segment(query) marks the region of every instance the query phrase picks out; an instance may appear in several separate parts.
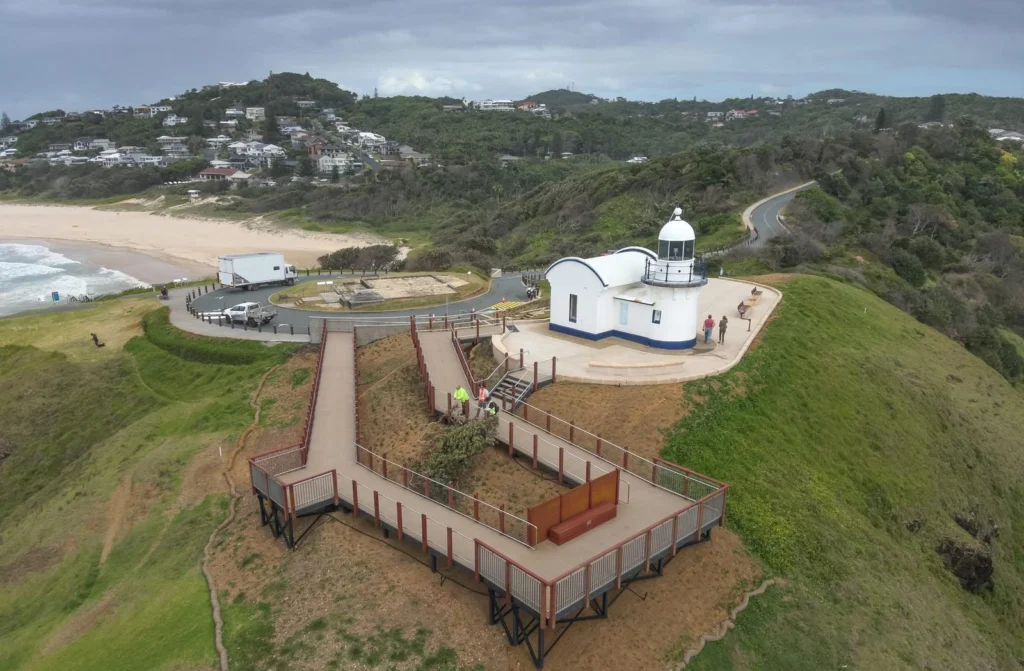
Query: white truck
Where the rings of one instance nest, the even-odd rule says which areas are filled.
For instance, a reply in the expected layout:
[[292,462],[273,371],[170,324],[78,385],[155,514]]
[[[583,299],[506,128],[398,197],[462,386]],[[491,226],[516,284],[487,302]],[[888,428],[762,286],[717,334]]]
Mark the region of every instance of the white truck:
[[231,322],[241,322],[246,323],[250,326],[266,325],[272,321],[277,315],[277,310],[273,308],[268,308],[263,306],[257,302],[245,302],[223,310],[222,314]]
[[225,286],[252,290],[264,285],[279,284],[294,284],[297,273],[295,267],[286,263],[282,254],[273,252],[260,252],[256,253],[218,256],[219,266],[218,281]]

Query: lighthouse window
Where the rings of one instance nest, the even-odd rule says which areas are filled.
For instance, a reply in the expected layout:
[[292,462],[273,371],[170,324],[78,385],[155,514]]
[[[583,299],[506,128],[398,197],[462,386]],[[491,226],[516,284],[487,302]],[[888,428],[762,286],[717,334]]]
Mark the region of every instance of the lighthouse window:
[[661,310],[654,309],[656,310],[652,310],[652,323],[657,324],[661,324]]
[[577,295],[573,294],[569,294],[569,321],[573,323],[577,322]]
[[685,241],[685,245],[683,255],[683,260],[691,260],[694,256],[694,240]]
[[670,247],[669,254],[669,260],[683,260],[683,251],[684,243],[681,241],[673,241],[669,243]]
[[659,240],[659,259],[667,259],[669,252],[669,242],[664,240]]

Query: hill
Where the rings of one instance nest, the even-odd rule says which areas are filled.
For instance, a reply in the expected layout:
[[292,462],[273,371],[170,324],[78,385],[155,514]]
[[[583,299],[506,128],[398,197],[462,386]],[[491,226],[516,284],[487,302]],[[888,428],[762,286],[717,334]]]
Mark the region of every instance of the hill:
[[592,101],[600,101],[598,97],[592,94],[587,94],[566,89],[554,89],[534,94],[526,97],[525,100],[530,100],[536,103],[546,105],[549,109],[560,111],[591,104]]
[[[1017,669],[1024,652],[1024,488],[1024,457],[1019,438],[1024,428],[1024,394],[958,345],[864,290],[822,277],[751,277],[777,285],[785,296],[757,343],[738,366],[724,375],[682,385],[679,421],[654,437],[665,457],[730,482],[727,526],[739,533],[745,548],[762,561],[767,573],[785,582],[753,600],[721,643],[710,644],[686,669],[699,671],[770,669],[818,671],[825,669]],[[621,444],[647,443],[638,426],[667,414],[663,405],[652,403],[625,420],[623,408],[637,408],[637,387],[587,389],[587,385],[572,385],[572,404],[580,406],[600,397],[605,413],[590,408],[587,416],[602,418],[588,429]],[[949,540],[979,557],[960,566],[968,591],[947,565]],[[558,408],[561,382],[531,397],[531,404]]]

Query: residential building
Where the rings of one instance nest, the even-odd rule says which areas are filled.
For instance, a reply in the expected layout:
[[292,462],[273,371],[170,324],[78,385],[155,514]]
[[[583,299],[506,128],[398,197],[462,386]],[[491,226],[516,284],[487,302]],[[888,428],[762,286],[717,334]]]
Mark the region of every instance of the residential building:
[[160,156],[155,156],[147,154],[137,154],[129,157],[131,163],[138,167],[161,167],[166,166],[169,162],[168,157]]
[[186,143],[188,138],[184,136],[170,136],[164,135],[157,138],[157,141],[161,149],[165,149],[171,145],[182,144]]
[[186,117],[180,117],[173,113],[166,116],[162,121],[162,125],[165,127],[173,127],[187,124],[190,118]]
[[488,99],[483,101],[479,101],[474,104],[476,108],[482,111],[515,111],[515,106],[512,100],[494,100]]
[[543,104],[539,104],[529,111],[534,115],[539,116],[546,118],[551,118],[551,114],[547,107]]
[[175,143],[162,148],[164,155],[169,158],[188,158],[191,154],[186,145],[179,143]]
[[166,105],[157,105],[150,107],[153,116],[156,116],[158,114],[169,113],[173,110],[172,106]]
[[224,113],[226,117],[233,118],[246,116],[246,109],[234,107],[226,109]]
[[22,130],[29,130],[34,128],[38,125],[39,121],[34,119],[30,120],[26,120],[21,122],[20,123]]
[[644,156],[634,156],[627,160],[627,163],[634,164],[640,164],[648,162],[648,157]]
[[502,168],[511,163],[522,160],[521,157],[516,156],[509,154],[503,154],[498,156],[498,160]]
[[238,121],[237,119],[230,119],[228,120],[223,120],[219,122],[220,129],[227,128],[232,129],[237,127]]
[[227,179],[239,171],[233,168],[207,168],[199,173],[199,179],[205,181],[218,181]]
[[516,109],[522,111],[531,111],[539,105],[531,100],[525,100],[515,105]]
[[242,154],[239,154],[231,157],[228,162],[232,170],[233,169],[244,171],[253,168],[259,167],[259,162],[256,158]]
[[337,118],[336,114],[336,110],[333,108],[326,108],[320,111],[321,116],[328,121],[333,121]]
[[0,142],[6,146],[13,145],[17,143],[18,137],[15,135],[12,135],[0,138]]
[[781,116],[781,112],[776,110],[771,110],[767,113],[771,116],[775,117],[779,117]]
[[63,117],[46,117],[40,121],[45,125],[53,125],[61,123]]
[[133,109],[133,116],[136,118],[151,118],[153,115],[151,107],[147,106],[138,106]]
[[845,103],[845,99],[841,98],[833,98],[827,100],[827,104],[831,105],[835,105]]
[[65,151],[70,151],[72,145],[69,143],[54,143],[47,146],[47,152],[55,153]]
[[370,132],[359,132],[357,137],[358,143],[367,148],[380,148],[386,143],[386,139],[384,136]]
[[753,117],[757,115],[757,110],[735,110],[735,109],[727,112],[725,116],[726,120],[743,119]]
[[451,105],[443,105],[442,108],[443,112],[463,112],[466,107],[462,104],[453,104]]
[[104,150],[111,149],[116,146],[114,142],[108,139],[102,138],[93,138],[90,143],[90,149],[97,150],[95,149]]
[[261,141],[263,137],[259,130],[254,128],[250,128],[244,132],[243,136],[245,140],[250,141]]
[[250,120],[255,121],[260,121],[265,119],[265,107],[247,107],[245,111],[245,117]]
[[335,156],[321,155],[317,161],[318,171],[321,173],[332,173],[336,166],[340,174],[344,173],[351,167],[352,163],[351,158],[349,154],[342,154]]
[[146,155],[147,151],[145,148],[136,146],[121,146],[116,151],[122,154],[129,156],[142,155]]
[[321,146],[319,155],[322,156],[336,157],[338,156],[347,155],[348,153],[343,145],[333,144],[323,144]]
[[431,164],[432,160],[431,154],[418,152],[408,145],[400,145],[399,150],[399,157],[403,160],[418,166],[426,166]]
[[91,149],[91,138],[80,138],[73,143],[72,150],[76,152],[87,151]]
[[236,155],[241,154],[245,154],[248,150],[249,143],[241,141],[236,141],[228,145],[228,148],[231,153]]
[[315,101],[307,100],[297,100],[296,105],[301,109],[308,109],[313,107],[317,104]]
[[214,168],[232,168],[230,161],[214,159],[214,160],[209,161],[209,167]]
[[13,148],[6,149],[0,150],[0,159],[12,158],[17,154],[17,150]]
[[708,111],[707,114],[707,120],[717,120],[725,116],[725,113],[720,111]]
[[213,138],[206,138],[206,142],[209,146],[213,147],[218,148],[232,142],[231,138],[223,134]]

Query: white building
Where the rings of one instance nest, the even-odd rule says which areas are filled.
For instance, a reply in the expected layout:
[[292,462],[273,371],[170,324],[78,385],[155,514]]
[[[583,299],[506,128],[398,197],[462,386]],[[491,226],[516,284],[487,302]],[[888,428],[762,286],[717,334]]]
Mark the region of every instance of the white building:
[[175,114],[170,114],[162,120],[162,125],[166,127],[172,127],[180,125],[184,125],[188,123],[188,117],[180,117]]
[[218,148],[224,145],[232,142],[232,138],[222,134],[212,138],[206,138],[205,141],[210,147]]
[[172,106],[166,105],[155,105],[150,107],[152,114],[155,115],[164,113],[168,113],[172,111]]
[[548,267],[545,275],[551,286],[551,315],[549,327],[554,331],[592,340],[615,336],[651,347],[670,349],[693,348],[697,343],[699,291],[707,282],[704,269],[695,262],[695,235],[691,226],[683,220],[681,210],[677,207],[671,220],[661,228],[658,253],[639,247],[627,247],[609,255],[588,259],[575,257],[563,258]]
[[172,145],[183,144],[187,143],[188,139],[186,136],[170,136],[164,135],[157,138],[157,141],[161,149],[165,149]]
[[386,143],[386,139],[384,136],[370,132],[360,132],[358,135],[358,143],[366,147],[376,148],[382,146]]
[[510,100],[489,100],[479,101],[475,103],[476,108],[482,111],[507,111],[514,112],[516,108],[514,102]]
[[337,167],[339,172],[343,174],[352,166],[349,154],[339,154],[334,156],[322,155],[318,158],[318,172],[326,174],[332,173],[334,168]]
[[245,115],[247,119],[255,121],[259,121],[265,119],[265,107],[247,107],[245,111]]
[[242,117],[246,116],[246,110],[242,108],[229,108],[224,111],[225,116],[233,118]]

